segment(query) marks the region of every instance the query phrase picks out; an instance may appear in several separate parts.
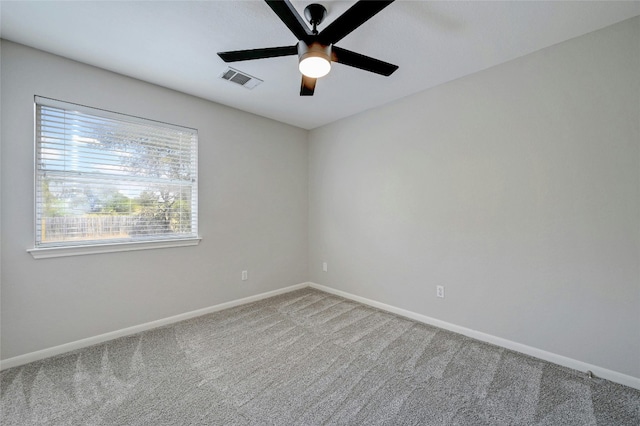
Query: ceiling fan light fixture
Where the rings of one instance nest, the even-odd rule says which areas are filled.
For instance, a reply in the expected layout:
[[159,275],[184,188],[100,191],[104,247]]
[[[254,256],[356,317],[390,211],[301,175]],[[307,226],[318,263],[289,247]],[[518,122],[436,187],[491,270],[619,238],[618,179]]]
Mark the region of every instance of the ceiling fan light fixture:
[[325,45],[315,42],[308,46],[304,41],[299,41],[298,45],[299,67],[299,71],[304,75],[311,78],[319,78],[328,74],[331,68],[331,45]]
[[[224,62],[232,62],[298,55],[299,71],[303,74],[300,89],[300,96],[313,96],[317,79],[330,73],[332,61],[338,63],[384,76],[388,76],[398,69],[398,66],[345,49],[339,48],[335,44],[391,4],[395,0],[359,0],[321,31],[317,28],[324,20],[327,14],[326,8],[320,4],[314,3],[307,6],[304,11],[305,22],[291,2],[293,0],[264,0],[267,4],[299,41],[295,45],[231,51],[217,53]],[[311,30],[307,24],[311,25]]]

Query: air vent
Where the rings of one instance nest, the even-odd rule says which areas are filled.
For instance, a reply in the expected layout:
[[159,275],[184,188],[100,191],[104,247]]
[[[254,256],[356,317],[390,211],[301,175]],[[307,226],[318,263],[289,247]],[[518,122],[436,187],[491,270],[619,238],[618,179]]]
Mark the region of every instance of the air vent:
[[264,81],[249,75],[236,69],[229,67],[220,75],[221,78],[240,85],[248,89],[252,89]]

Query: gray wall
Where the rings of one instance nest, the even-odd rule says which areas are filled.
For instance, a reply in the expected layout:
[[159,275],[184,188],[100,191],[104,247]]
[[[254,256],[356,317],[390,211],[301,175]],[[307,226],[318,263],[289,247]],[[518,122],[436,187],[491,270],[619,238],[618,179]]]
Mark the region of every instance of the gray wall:
[[[310,132],[309,268],[311,281],[435,318],[640,378],[640,20],[635,18],[387,105]],[[435,285],[445,285],[446,299],[435,298]],[[328,272],[321,272],[322,260],[328,261]]]
[[[11,43],[2,42],[1,261],[1,339],[3,359],[310,280],[364,297],[640,378],[640,20],[636,18],[382,107],[309,132]],[[25,252],[33,243],[33,98],[36,94],[199,128],[200,134],[200,246],[37,260]],[[446,299],[435,298],[435,285],[446,286]],[[240,282],[240,270],[250,270],[250,281]],[[329,272],[321,272],[321,261],[328,261]]]
[[[307,281],[307,160],[308,152],[306,131],[18,45],[3,41],[1,69],[2,155],[2,218],[1,355],[4,359],[61,344]],[[199,212],[201,243],[195,247],[164,249],[35,260],[25,251],[33,246],[33,134],[34,94],[197,128],[199,132]],[[249,280],[243,283],[240,279],[242,269],[249,269]]]

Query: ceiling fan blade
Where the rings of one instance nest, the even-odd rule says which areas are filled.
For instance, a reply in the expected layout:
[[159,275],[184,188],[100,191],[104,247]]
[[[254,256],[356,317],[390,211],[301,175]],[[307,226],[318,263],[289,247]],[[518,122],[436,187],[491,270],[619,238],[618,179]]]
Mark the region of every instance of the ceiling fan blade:
[[297,38],[299,40],[305,39],[312,34],[304,21],[293,6],[288,0],[265,0],[265,1]]
[[327,44],[332,44],[336,43],[372,17],[393,2],[393,0],[384,0],[374,1],[360,0],[325,28],[319,35],[322,41]]
[[289,46],[266,48],[220,52],[217,52],[218,56],[226,62],[232,62],[268,58],[292,55],[297,55],[297,45]]
[[308,76],[303,75],[302,78],[301,88],[300,92],[300,96],[312,96],[314,93],[315,88],[317,80],[316,78],[306,77]]
[[332,61],[386,76],[389,76],[399,68],[398,66],[373,58],[335,46],[332,46]]

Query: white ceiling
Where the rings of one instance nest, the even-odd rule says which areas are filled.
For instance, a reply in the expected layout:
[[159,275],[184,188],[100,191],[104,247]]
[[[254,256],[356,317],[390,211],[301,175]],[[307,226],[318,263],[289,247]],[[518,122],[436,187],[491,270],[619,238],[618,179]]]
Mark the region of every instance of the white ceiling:
[[[299,97],[300,77],[295,56],[238,62],[233,67],[264,80],[257,88],[250,90],[218,78],[227,65],[215,54],[220,51],[291,45],[298,41],[266,4],[260,0],[236,1],[110,1],[106,2],[28,1],[1,1],[0,6],[0,37],[79,61],[307,129],[311,129],[501,63],[640,14],[640,1],[614,1],[507,1],[503,2],[465,1],[396,1],[339,42],[338,46],[399,65],[399,69],[389,78],[335,63],[329,75],[318,80],[314,97]],[[320,30],[346,10],[354,1],[315,0],[326,6],[328,15]],[[314,0],[293,0],[301,17],[305,6]]]

